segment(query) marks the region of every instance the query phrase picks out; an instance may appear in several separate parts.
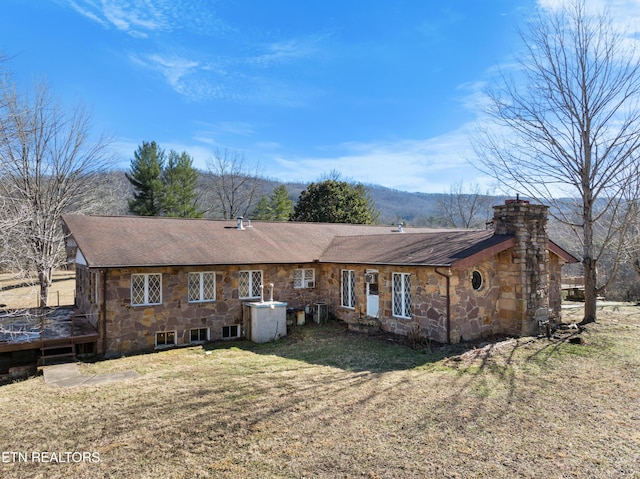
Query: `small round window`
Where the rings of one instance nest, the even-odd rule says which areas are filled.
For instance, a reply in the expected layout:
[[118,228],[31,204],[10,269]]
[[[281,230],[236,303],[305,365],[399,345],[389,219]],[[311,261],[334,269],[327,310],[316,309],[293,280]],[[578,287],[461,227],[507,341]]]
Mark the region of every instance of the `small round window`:
[[475,270],[477,271],[473,271],[471,280],[473,289],[477,291],[481,289],[483,285],[483,279],[482,275],[479,271]]

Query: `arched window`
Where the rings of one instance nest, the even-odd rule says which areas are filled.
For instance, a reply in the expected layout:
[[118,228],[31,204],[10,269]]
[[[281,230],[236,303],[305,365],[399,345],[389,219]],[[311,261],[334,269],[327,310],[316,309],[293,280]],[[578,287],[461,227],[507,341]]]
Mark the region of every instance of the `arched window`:
[[477,270],[473,270],[471,281],[473,289],[477,291],[481,290],[483,285],[483,279],[482,274]]

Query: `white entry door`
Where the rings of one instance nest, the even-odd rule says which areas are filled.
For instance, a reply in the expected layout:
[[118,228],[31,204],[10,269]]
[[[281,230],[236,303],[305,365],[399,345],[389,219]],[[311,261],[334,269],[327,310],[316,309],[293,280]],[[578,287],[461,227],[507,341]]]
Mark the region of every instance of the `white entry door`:
[[378,317],[379,309],[379,302],[378,283],[377,282],[373,283],[366,283],[367,303],[367,316],[372,317]]

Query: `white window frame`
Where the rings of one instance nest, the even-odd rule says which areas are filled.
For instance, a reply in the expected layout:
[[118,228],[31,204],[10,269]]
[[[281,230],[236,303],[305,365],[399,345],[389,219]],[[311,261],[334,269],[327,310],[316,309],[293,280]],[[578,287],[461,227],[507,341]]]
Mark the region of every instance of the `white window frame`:
[[306,289],[315,288],[315,268],[301,268],[294,270],[294,289]]
[[[188,302],[191,303],[216,302],[216,290],[217,286],[216,279],[216,272],[189,272],[187,277],[188,287]],[[205,274],[213,278],[213,297],[205,297],[205,280],[204,282]],[[192,299],[192,293],[191,289],[192,285],[191,278],[195,276],[198,275],[198,299]]]
[[[263,274],[263,270],[242,270],[238,272],[238,295],[239,299],[255,299],[261,297],[260,286],[264,284]],[[241,289],[241,284],[242,280],[240,276],[247,275],[248,281],[248,295],[243,295]],[[258,279],[259,283],[255,284]]]
[[[392,315],[395,317],[405,319],[411,319],[412,298],[411,295],[411,273],[394,273],[392,275]],[[399,281],[400,291],[396,292],[396,283]],[[400,279],[397,282],[396,277]],[[397,301],[400,301],[399,305]],[[407,285],[408,287],[408,293],[407,290]]]
[[[191,328],[189,331],[189,343],[191,344],[204,342],[209,341],[210,335],[210,333],[209,328]],[[192,335],[194,331],[198,331],[198,339],[193,340]],[[203,339],[201,336],[201,332],[205,332],[205,336]]]
[[345,270],[347,269],[341,271],[341,307],[349,309],[355,309],[356,296],[355,293],[355,270]]
[[[156,348],[164,348],[174,346],[177,344],[177,335],[175,330],[171,330],[167,331],[157,331],[155,334],[155,342]],[[158,344],[158,335],[159,335],[164,333],[165,337],[165,342],[162,344]],[[166,339],[167,340],[169,335],[173,335],[173,342],[171,343],[167,343]]]
[[[162,304],[162,273],[145,273],[143,274],[131,274],[131,306],[141,306],[158,305]],[[134,295],[133,291],[134,285],[134,277],[144,277],[144,299],[142,303],[134,303]],[[159,284],[159,302],[149,302],[149,281],[151,277],[158,278]]]
[[[222,327],[221,335],[221,339],[225,340],[236,339],[241,337],[241,330],[240,325],[235,324],[233,325],[227,325]],[[228,335],[230,336],[224,336],[225,327],[226,329],[227,327],[230,335],[231,333],[231,328],[236,328],[236,335],[234,336]]]

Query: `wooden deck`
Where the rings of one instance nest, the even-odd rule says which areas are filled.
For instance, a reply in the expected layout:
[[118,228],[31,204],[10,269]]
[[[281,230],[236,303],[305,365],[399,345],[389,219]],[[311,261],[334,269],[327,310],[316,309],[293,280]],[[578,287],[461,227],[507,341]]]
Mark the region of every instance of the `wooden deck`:
[[41,311],[36,309],[18,312],[7,311],[0,313],[0,353],[30,350],[41,350],[44,357],[46,351],[69,348],[79,344],[96,343],[99,335],[97,331],[86,317],[80,315],[72,308],[57,308]]
[[576,277],[563,277],[561,287],[563,298],[572,301],[584,301],[585,297],[584,288],[584,277],[578,276]]

